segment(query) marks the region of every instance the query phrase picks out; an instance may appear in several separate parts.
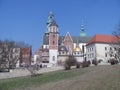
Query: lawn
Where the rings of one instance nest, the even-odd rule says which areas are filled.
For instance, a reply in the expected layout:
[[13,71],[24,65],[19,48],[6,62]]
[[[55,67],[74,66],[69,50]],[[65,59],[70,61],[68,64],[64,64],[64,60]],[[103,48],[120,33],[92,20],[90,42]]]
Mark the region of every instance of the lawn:
[[120,65],[107,65],[105,66],[95,66],[84,68],[69,70],[57,71],[46,73],[43,74],[35,77],[28,77],[20,78],[8,79],[0,81],[0,90],[120,90]]
[[89,70],[85,69],[76,69],[72,70],[68,70],[67,71],[65,70],[61,71],[57,71],[41,74],[43,75],[39,75],[35,77],[29,77],[31,76],[19,78],[15,78],[3,80],[0,82],[0,90],[13,90],[17,88],[23,88],[31,86],[37,86],[45,83],[58,81],[64,79],[71,78],[76,76],[81,75],[87,72]]

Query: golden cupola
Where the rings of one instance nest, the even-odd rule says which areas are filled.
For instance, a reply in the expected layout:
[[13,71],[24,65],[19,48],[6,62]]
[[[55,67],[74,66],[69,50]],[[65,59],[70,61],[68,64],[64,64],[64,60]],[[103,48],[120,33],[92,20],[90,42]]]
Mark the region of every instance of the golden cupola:
[[77,47],[73,50],[76,52],[82,52],[82,51],[80,47]]
[[79,43],[77,41],[76,48],[75,47],[74,52],[82,52],[81,48],[79,47]]

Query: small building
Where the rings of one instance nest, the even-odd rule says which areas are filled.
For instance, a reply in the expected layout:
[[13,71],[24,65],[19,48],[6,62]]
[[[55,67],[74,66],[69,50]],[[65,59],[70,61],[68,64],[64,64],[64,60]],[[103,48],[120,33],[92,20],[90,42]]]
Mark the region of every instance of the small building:
[[21,49],[21,53],[22,57],[21,60],[22,58],[21,65],[27,67],[25,66],[30,66],[31,64],[31,60],[32,56],[31,58],[32,52],[31,47],[22,47]]

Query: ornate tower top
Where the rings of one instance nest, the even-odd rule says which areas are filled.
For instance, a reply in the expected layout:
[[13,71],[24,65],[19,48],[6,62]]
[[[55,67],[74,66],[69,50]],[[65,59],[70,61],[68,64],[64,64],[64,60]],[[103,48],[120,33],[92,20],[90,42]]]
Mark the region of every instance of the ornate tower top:
[[80,35],[81,37],[85,37],[86,35],[84,27],[83,21],[82,19],[81,31]]
[[57,25],[55,20],[54,19],[54,14],[51,12],[50,11],[48,18],[46,25],[47,25],[47,29],[45,34],[49,34],[49,27],[52,26],[57,26],[58,27],[58,25]]
[[47,24],[49,24],[56,21],[54,21],[54,16],[52,12],[50,12],[48,18]]

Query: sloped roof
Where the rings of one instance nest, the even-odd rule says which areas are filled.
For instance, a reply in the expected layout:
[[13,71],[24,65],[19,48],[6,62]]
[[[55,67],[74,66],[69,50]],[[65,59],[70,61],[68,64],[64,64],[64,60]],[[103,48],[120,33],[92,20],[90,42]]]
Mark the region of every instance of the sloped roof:
[[96,34],[88,43],[87,45],[94,43],[112,43],[117,41],[118,40],[115,36],[109,35]]
[[[81,43],[87,43],[93,38],[88,36],[83,37],[79,36],[71,36],[72,39],[74,43],[78,43],[76,42]],[[44,45],[48,45],[49,43],[49,36],[45,36],[44,34],[43,39],[43,43]],[[59,36],[59,41],[58,39],[59,46],[61,44],[65,37],[66,36]]]
[[87,43],[93,38],[88,36],[83,37],[79,36],[72,36],[73,42],[75,43],[79,42],[77,43]]
[[43,43],[44,45],[48,45],[49,43],[49,36],[45,36],[44,34],[43,39]]
[[58,26],[55,21],[49,24],[51,25],[48,26],[57,26],[58,28]]

